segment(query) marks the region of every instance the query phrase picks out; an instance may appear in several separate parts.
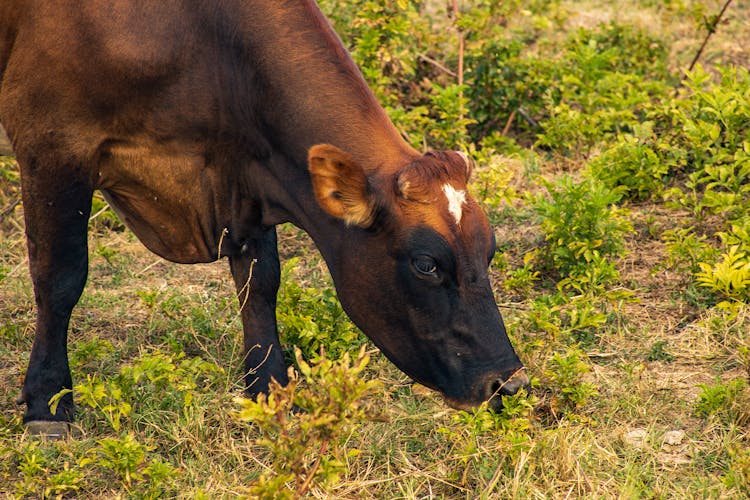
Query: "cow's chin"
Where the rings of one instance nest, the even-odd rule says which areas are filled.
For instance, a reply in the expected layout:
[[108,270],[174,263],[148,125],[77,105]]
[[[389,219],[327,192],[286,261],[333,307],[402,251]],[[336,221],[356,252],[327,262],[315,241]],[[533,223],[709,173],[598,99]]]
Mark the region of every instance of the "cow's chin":
[[445,402],[448,406],[454,409],[459,410],[468,411],[472,411],[478,408],[481,403],[472,403],[464,401],[460,401],[449,397],[444,395],[442,395]]
[[474,411],[482,407],[491,411],[497,412],[501,410],[503,406],[501,397],[497,395],[494,396],[488,400],[469,401],[452,398],[442,393],[442,396],[446,404],[453,409],[467,411],[469,412]]

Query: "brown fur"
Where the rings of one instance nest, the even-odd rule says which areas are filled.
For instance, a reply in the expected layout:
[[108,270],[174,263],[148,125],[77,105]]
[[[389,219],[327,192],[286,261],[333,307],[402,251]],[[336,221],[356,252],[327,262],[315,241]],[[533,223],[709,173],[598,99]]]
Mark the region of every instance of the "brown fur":
[[[426,224],[451,241],[455,240],[457,228],[453,219],[448,212],[448,203],[442,188],[446,184],[450,184],[456,189],[466,191],[470,169],[462,157],[454,152],[441,152],[433,151],[407,165],[396,175],[395,188],[397,195],[397,203],[404,222],[408,224]],[[466,205],[474,203],[469,197]]]
[[[272,378],[285,383],[286,368],[278,337],[275,310],[280,274],[275,225],[289,221],[309,232],[328,264],[345,310],[391,360],[416,379],[443,392],[452,401],[476,404],[493,395],[493,387],[520,364],[507,338],[487,280],[486,264],[491,248],[489,224],[474,201],[469,199],[459,228],[450,212],[441,187],[446,183],[465,190],[468,164],[455,152],[436,152],[421,156],[402,139],[313,0],[117,0],[0,0],[0,121],[9,133],[20,164],[29,258],[38,311],[35,339],[23,390],[27,421],[72,419],[74,401],[69,393],[61,400],[57,416],[49,414],[49,397],[72,385],[66,350],[68,320],[85,286],[88,261],[87,226],[93,192],[100,189],[118,214],[148,248],[167,259],[187,263],[228,258],[237,289],[253,291],[241,309],[244,335],[246,379],[250,395],[266,391]],[[427,277],[414,266],[414,254],[437,254],[445,268],[440,276]]]
[[348,225],[355,225],[368,228],[373,222],[375,209],[375,201],[369,188],[367,178],[361,167],[355,163],[348,154],[331,145],[316,145],[311,148],[309,154],[309,167],[313,188],[317,199],[322,208],[331,215],[341,219]]

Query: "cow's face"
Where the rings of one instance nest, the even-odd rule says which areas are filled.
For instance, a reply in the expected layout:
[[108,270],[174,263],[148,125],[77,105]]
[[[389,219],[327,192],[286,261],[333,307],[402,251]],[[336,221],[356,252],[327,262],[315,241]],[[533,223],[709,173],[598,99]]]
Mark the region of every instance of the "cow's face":
[[493,233],[486,217],[466,189],[471,163],[462,153],[450,152],[429,153],[405,166],[397,173],[375,178],[370,177],[345,153],[328,144],[312,147],[308,158],[316,200],[327,213],[344,221],[352,229],[341,243],[343,248],[332,268],[342,304],[355,322],[399,368],[419,382],[441,392],[452,407],[469,408],[488,400],[492,408],[500,408],[501,395],[511,394],[528,385],[528,378],[509,341],[490,286],[487,269],[495,250]]

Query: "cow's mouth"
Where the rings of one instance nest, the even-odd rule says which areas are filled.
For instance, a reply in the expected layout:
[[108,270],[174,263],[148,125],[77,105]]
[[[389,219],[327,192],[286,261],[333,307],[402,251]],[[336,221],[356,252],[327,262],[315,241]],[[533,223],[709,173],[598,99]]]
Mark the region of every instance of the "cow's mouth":
[[487,377],[481,384],[478,391],[479,397],[464,399],[459,399],[443,393],[443,397],[447,405],[457,410],[472,411],[484,405],[490,410],[496,412],[500,411],[503,407],[502,397],[516,394],[520,389],[525,389],[526,393],[530,393],[530,381],[526,372],[525,367],[521,366],[506,377]]

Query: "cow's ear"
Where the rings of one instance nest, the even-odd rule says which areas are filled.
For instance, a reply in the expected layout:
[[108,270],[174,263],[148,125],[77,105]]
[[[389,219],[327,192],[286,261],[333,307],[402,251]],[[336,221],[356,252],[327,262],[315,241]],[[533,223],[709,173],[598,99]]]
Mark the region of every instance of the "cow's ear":
[[466,182],[468,182],[473,170],[474,166],[475,166],[474,161],[468,154],[462,151],[458,150],[454,152],[459,155],[463,161],[465,166],[466,171]]
[[348,225],[356,225],[362,227],[368,227],[372,224],[375,213],[375,200],[364,171],[348,154],[332,145],[322,144],[313,146],[309,151],[308,158],[308,164],[315,196],[321,207],[332,216],[342,219]]

